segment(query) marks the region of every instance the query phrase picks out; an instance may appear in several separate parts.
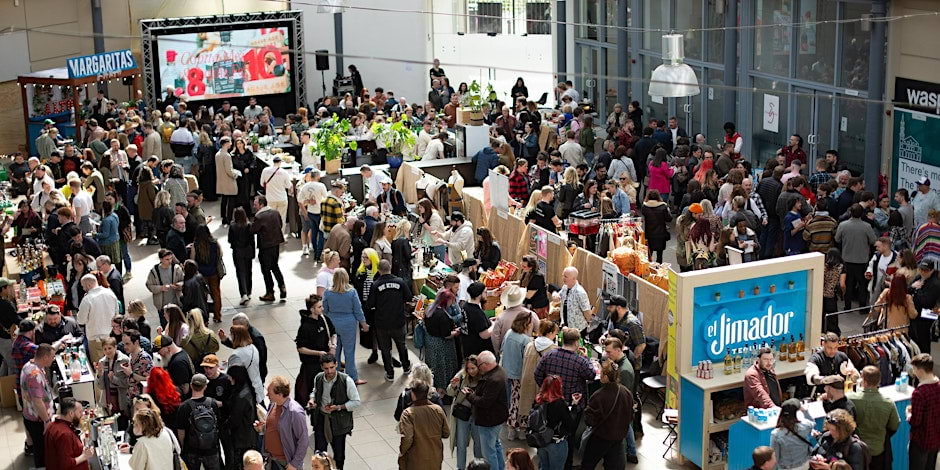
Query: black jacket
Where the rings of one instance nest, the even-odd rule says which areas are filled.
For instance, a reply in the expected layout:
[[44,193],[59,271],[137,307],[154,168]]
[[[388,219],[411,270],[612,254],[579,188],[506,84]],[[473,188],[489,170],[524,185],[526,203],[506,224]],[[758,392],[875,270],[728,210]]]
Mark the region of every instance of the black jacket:
[[253,449],[257,444],[258,434],[253,427],[253,423],[257,418],[255,402],[251,394],[250,386],[244,386],[238,391],[233,393],[229,400],[225,403],[226,407],[229,411],[228,427],[232,440],[232,447],[239,450],[244,449]]
[[106,279],[110,288],[120,302],[122,306],[126,306],[125,302],[123,286],[123,279],[121,275],[115,267],[113,267],[106,277]]
[[392,274],[408,282],[412,281],[412,262],[413,256],[411,242],[406,238],[397,238],[391,242],[392,254]]
[[761,180],[758,185],[756,190],[762,201],[762,203],[767,212],[768,219],[773,220],[780,220],[776,210],[777,206],[777,202],[783,188],[783,184],[778,180],[772,177],[768,177]]
[[441,338],[447,338],[456,327],[455,323],[451,319],[447,312],[440,309],[429,317],[425,317],[424,322],[427,333],[433,336]]
[[184,312],[188,312],[194,308],[199,308],[203,313],[204,317],[208,315],[208,310],[207,295],[209,291],[207,283],[201,274],[197,273],[195,276],[183,282],[182,294],[180,300],[180,307]]
[[406,216],[408,211],[402,193],[396,189],[392,188],[389,192],[382,192],[378,197],[376,201],[380,208],[386,201],[386,198],[390,195],[391,202],[389,202],[391,209],[391,213],[398,216]]
[[228,239],[234,256],[241,257],[254,258],[255,244],[255,238],[251,231],[251,225],[242,225],[232,224],[229,226]]
[[644,219],[644,225],[647,239],[655,240],[667,240],[669,237],[668,227],[671,217],[667,204],[660,201],[645,201],[640,210],[641,214]]
[[633,159],[637,175],[638,181],[642,181],[647,172],[647,160],[655,146],[656,142],[652,137],[644,137],[638,140],[634,146],[635,153]]
[[847,187],[839,196],[836,201],[836,205],[834,209],[830,209],[830,215],[839,220],[844,213],[847,212],[854,202],[855,192]]
[[[295,340],[296,348],[304,347],[316,351],[329,351],[329,341],[331,336],[336,335],[336,331],[331,320],[326,315],[321,315],[316,319],[312,318],[307,310],[300,310],[301,322]],[[301,363],[319,364],[319,357],[302,354],[298,353]]]
[[173,252],[178,262],[182,262],[188,259],[185,240],[184,233],[180,232],[174,228],[170,228],[166,236],[165,247]]
[[481,245],[477,245],[477,252],[474,256],[478,259],[483,270],[492,270],[496,268],[501,258],[501,250],[498,244],[494,241],[485,255],[483,253]]
[[913,300],[915,308],[918,312],[924,309],[931,309],[935,307],[940,299],[940,278],[935,271],[929,278],[925,279],[921,288],[913,291]]
[[405,325],[407,316],[404,304],[412,299],[411,289],[403,279],[390,274],[384,274],[375,278],[371,287],[369,296],[366,302],[366,309],[374,309],[375,320],[375,327],[383,329],[391,329],[400,328]]

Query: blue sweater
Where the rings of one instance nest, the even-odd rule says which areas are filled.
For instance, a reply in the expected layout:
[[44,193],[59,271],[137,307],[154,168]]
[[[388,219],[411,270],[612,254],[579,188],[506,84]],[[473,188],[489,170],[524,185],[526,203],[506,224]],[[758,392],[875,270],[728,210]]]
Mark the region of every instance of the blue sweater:
[[480,150],[472,157],[472,161],[476,163],[475,172],[474,176],[478,183],[481,183],[488,175],[488,171],[497,167],[499,160],[499,156],[491,146],[487,146]]
[[520,380],[522,375],[524,350],[527,345],[532,339],[530,336],[517,333],[514,331],[510,330],[503,340],[502,346],[500,350],[501,354],[501,365],[509,379]]
[[353,289],[349,289],[344,293],[338,293],[331,290],[324,291],[323,306],[324,311],[332,321],[347,321],[352,318],[359,322],[366,322],[357,291]]
[[119,223],[117,215],[112,212],[111,214],[103,218],[102,218],[96,237],[97,242],[101,245],[109,245],[119,241]]

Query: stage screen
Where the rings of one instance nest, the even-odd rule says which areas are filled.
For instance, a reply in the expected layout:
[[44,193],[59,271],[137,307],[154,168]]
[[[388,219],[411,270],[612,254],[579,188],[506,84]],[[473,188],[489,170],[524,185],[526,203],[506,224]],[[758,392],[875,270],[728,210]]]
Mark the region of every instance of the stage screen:
[[221,30],[162,35],[157,38],[157,52],[159,68],[159,91],[171,86],[179,93],[185,94],[191,101],[208,100],[287,93],[291,92],[291,78],[290,35],[287,27],[258,28]]

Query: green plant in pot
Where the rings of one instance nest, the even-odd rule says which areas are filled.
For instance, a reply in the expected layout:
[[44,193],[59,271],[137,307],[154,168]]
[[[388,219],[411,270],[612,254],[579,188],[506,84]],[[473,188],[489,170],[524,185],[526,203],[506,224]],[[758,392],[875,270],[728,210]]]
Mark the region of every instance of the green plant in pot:
[[467,106],[470,110],[469,125],[478,126],[482,125],[484,121],[482,107],[489,99],[491,95],[495,94],[492,85],[488,84],[485,90],[485,97],[484,91],[478,81],[474,80],[468,87],[468,93]]
[[[374,134],[377,141],[381,141],[385,146],[388,151],[388,162],[391,168],[396,168],[400,166],[402,162],[405,149],[415,146],[415,135],[413,130],[409,127],[407,121],[400,120],[391,124],[385,123],[375,123],[371,128],[372,133]],[[415,160],[419,160],[421,156],[415,155]]]
[[345,119],[339,119],[335,113],[332,117],[320,123],[317,128],[313,129],[311,143],[313,153],[323,157],[325,164],[325,169],[328,174],[336,174],[342,166],[342,159],[348,149],[355,151],[358,146],[357,142],[345,140],[351,127],[349,121]]

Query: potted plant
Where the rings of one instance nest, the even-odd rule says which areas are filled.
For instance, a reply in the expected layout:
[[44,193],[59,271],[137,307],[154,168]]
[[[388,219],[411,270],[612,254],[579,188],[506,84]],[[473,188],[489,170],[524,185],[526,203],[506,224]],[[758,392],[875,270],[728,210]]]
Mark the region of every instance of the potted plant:
[[342,159],[348,149],[357,150],[358,144],[354,141],[347,141],[346,137],[350,129],[350,122],[345,119],[340,119],[335,113],[332,117],[320,123],[317,128],[313,129],[311,144],[313,153],[324,158],[326,174],[337,174],[342,166]]
[[[415,144],[415,134],[403,119],[390,124],[374,123],[370,131],[375,135],[376,141],[381,141],[385,146],[388,151],[387,162],[391,168],[399,168],[403,160],[403,153],[406,148],[412,148]],[[419,161],[420,156],[416,155],[414,158]]]
[[484,123],[484,118],[482,110],[482,106],[494,92],[492,85],[488,84],[486,88],[486,97],[484,97],[483,87],[474,79],[468,87],[467,107],[469,110],[469,116],[465,115],[466,119],[463,120],[466,124],[474,126],[480,126]]
[[250,142],[252,152],[256,154],[259,150],[260,145],[259,144],[259,138],[257,134],[253,132],[249,134],[248,139],[249,144]]

